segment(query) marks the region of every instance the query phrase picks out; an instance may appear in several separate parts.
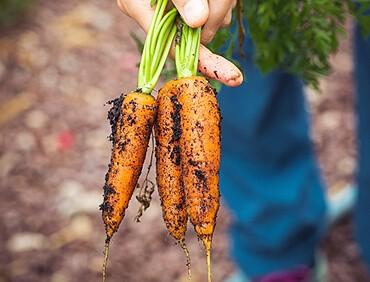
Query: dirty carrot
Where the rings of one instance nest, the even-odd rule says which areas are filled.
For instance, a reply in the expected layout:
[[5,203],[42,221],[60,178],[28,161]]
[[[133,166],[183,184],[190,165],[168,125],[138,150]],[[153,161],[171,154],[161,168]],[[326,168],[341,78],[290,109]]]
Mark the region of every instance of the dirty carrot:
[[182,181],[186,195],[187,212],[197,234],[205,248],[207,257],[208,281],[211,281],[211,253],[212,239],[216,223],[216,219],[219,206],[219,177],[220,155],[220,122],[221,118],[215,91],[206,79],[196,75],[197,71],[201,29],[193,29],[182,23],[181,39],[176,41],[176,65],[179,78],[177,82],[178,92],[178,101],[181,105],[180,116],[181,132],[180,145],[180,154],[182,173]]
[[181,107],[177,99],[178,89],[176,80],[172,80],[167,83],[159,92],[157,99],[157,106],[158,110],[155,125],[156,147],[156,158],[157,184],[162,206],[163,219],[170,234],[178,243],[182,248],[187,258],[188,273],[189,281],[191,276],[190,271],[190,257],[185,242],[185,235],[187,228],[188,215],[187,214],[185,200],[185,192],[181,180],[180,149],[179,141],[181,136],[180,111]]
[[113,106],[108,115],[112,128],[111,140],[113,141],[113,146],[111,160],[108,171],[105,178],[104,193],[104,201],[101,207],[103,220],[105,224],[106,237],[104,253],[103,276],[103,281],[106,281],[106,273],[109,245],[113,234],[118,230],[119,226],[123,219],[142,169],[156,113],[156,103],[154,98],[151,93],[159,78],[169,52],[171,44],[176,32],[175,20],[177,13],[174,8],[166,14],[164,14],[168,0],[158,0],[153,20],[147,37],[145,43],[138,78],[138,85],[137,90],[112,101]]
[[202,77],[190,77],[181,79],[179,82],[180,93],[178,99],[182,107],[180,112],[182,133],[180,144],[183,184],[185,189],[187,210],[190,219],[198,236],[202,241],[207,253],[207,260],[209,280],[210,282],[210,252],[217,214],[219,207],[219,176],[220,154],[220,115],[215,92],[206,79]]
[[107,240],[110,240],[113,235],[117,230],[123,218],[136,184],[141,172],[142,166],[144,161],[152,127],[154,123],[156,108],[156,103],[154,97],[150,95],[137,92],[132,92],[125,96],[122,96],[113,102],[114,106],[109,113],[114,129],[112,136],[113,146],[111,161],[108,172],[106,175],[106,182],[104,186],[104,202],[101,206],[106,230]]
[[110,112],[111,122],[115,125],[114,134],[112,135],[113,147],[111,161],[106,177],[106,182],[104,186],[104,201],[101,206],[106,232],[106,246],[105,257],[107,257],[109,243],[113,235],[117,230],[124,216],[141,172],[142,166],[144,161],[152,127],[154,122],[156,110],[155,99],[150,95],[136,92],[132,92],[114,101],[114,105]]

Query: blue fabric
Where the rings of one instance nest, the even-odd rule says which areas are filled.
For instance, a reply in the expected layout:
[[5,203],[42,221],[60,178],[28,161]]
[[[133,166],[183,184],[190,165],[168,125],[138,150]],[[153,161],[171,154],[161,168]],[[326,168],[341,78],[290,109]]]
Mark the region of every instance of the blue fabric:
[[364,39],[358,27],[355,29],[355,77],[357,84],[357,100],[356,107],[358,114],[358,162],[359,171],[357,180],[359,189],[358,198],[355,214],[355,222],[356,236],[359,243],[361,252],[370,269],[370,37]]
[[[222,155],[220,185],[222,194],[233,215],[233,223],[231,227],[232,255],[241,270],[249,276],[253,277],[312,263],[316,247],[325,227],[325,203],[322,185],[309,136],[308,115],[301,81],[294,76],[281,72],[274,72],[268,75],[261,75],[249,56],[243,60],[237,57],[246,73],[246,82],[239,88],[224,88],[218,96],[223,116]],[[245,40],[246,54],[252,55],[254,49],[249,38]]]

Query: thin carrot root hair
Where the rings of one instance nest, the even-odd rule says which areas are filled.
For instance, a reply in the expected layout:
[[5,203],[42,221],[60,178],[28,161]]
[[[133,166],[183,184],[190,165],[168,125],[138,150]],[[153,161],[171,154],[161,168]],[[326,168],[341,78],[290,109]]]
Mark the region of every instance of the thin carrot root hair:
[[150,206],[152,198],[153,193],[155,189],[155,185],[153,181],[149,179],[149,175],[153,165],[154,159],[155,144],[154,139],[154,133],[152,130],[151,140],[151,144],[152,144],[150,160],[148,165],[146,174],[144,179],[141,185],[137,184],[137,186],[140,190],[138,196],[136,196],[137,201],[141,204],[139,208],[136,217],[135,215],[135,220],[137,223],[141,222],[140,220],[143,214]]
[[179,245],[182,249],[186,257],[186,263],[188,274],[187,279],[188,277],[188,281],[191,281],[191,260],[189,251],[185,242],[185,240],[179,240],[178,243]]
[[110,239],[108,236],[105,241],[104,252],[103,250],[104,259],[102,269],[102,281],[105,282],[106,282],[107,274],[108,259],[109,255]]
[[204,247],[206,251],[207,270],[208,280],[208,282],[210,282],[212,281],[211,268],[211,250],[212,240],[209,236],[205,236],[207,237],[202,238],[202,240]]

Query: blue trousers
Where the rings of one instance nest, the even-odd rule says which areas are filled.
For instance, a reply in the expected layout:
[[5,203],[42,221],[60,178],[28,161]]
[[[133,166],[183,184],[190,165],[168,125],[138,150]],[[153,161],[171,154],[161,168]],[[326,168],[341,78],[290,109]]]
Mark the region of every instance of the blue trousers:
[[[230,208],[233,218],[231,229],[232,255],[239,267],[249,276],[257,276],[302,265],[312,265],[316,247],[326,227],[325,217],[326,207],[323,186],[310,139],[308,113],[301,80],[280,70],[263,76],[252,62],[253,47],[251,40],[247,38],[245,44],[247,57],[240,61],[247,73],[245,82],[240,88],[224,88],[219,96],[219,100],[223,116],[223,130],[222,139],[223,153],[221,165],[221,191],[224,199]],[[364,256],[370,264],[370,42],[361,38],[357,29],[356,34],[356,70],[358,101],[357,108],[359,115],[358,131],[359,137],[359,164],[358,183],[360,191],[356,215],[357,237],[362,247]]]

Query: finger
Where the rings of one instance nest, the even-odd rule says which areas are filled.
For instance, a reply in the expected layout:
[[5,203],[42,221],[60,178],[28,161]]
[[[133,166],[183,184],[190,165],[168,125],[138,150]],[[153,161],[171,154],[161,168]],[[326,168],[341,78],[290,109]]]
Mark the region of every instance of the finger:
[[149,31],[150,24],[154,14],[154,10],[150,5],[150,1],[146,0],[142,0],[128,1],[117,0],[117,4],[121,11],[130,17],[134,19],[135,19],[145,32]]
[[226,27],[230,25],[232,20],[232,10],[231,8],[225,17],[221,25],[222,28]]
[[[235,87],[240,85],[243,81],[243,76],[240,70],[232,63],[226,59],[219,55],[212,53],[209,49],[202,45],[201,45],[200,49],[198,70],[205,76],[208,78],[217,80],[221,83],[231,87]],[[170,52],[170,56],[173,60],[175,57],[175,50],[174,45]]]
[[229,12],[231,7],[232,7],[232,0],[225,0],[221,1],[210,1],[209,7],[210,11],[210,15],[207,21],[202,30],[202,36],[201,41],[203,44],[207,44],[211,42],[217,31],[220,27],[222,25],[223,21]]
[[209,78],[214,79],[226,85],[231,87],[235,87],[241,85],[243,81],[243,76],[240,70],[232,63],[226,59],[218,55],[212,53],[212,52],[202,45],[200,50],[199,61],[199,71],[204,75]]
[[172,0],[173,4],[174,4],[186,23],[190,26],[194,28],[203,26],[207,21],[210,14],[209,6],[207,0]]
[[127,10],[124,4],[121,0],[117,0],[117,4],[120,10],[126,14],[127,14]]

